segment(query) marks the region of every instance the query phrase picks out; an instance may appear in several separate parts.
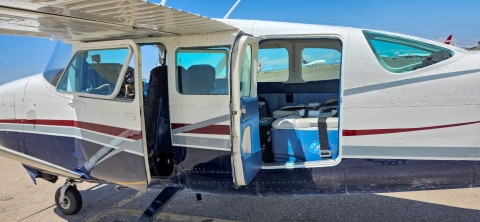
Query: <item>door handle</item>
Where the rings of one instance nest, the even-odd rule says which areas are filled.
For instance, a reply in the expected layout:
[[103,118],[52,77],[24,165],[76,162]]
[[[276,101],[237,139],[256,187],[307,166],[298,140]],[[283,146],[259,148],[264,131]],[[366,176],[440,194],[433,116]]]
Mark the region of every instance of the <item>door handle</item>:
[[137,115],[132,113],[126,112],[124,112],[124,116],[129,117],[136,117]]
[[69,106],[74,107],[76,105],[81,105],[85,106],[85,103],[75,100],[69,100],[68,103]]

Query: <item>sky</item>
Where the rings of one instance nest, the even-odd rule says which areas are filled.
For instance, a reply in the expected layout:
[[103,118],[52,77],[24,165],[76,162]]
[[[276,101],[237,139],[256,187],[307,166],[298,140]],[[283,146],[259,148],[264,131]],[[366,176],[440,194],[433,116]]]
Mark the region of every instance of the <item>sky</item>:
[[[318,0],[242,0],[230,16],[231,19],[253,19],[305,23],[344,26],[379,30],[405,34],[443,42],[452,33],[454,42],[461,46],[474,46],[480,37],[480,0],[449,1],[445,0],[427,0],[423,1],[413,0],[394,1],[378,0],[365,0],[361,1],[341,0],[334,1]],[[0,77],[0,84],[34,74],[43,72],[48,62],[56,43],[48,39],[0,35],[0,66],[2,70]],[[167,0],[166,5],[178,9],[212,18],[222,18],[237,0]],[[150,2],[158,3],[162,0],[155,0]]]

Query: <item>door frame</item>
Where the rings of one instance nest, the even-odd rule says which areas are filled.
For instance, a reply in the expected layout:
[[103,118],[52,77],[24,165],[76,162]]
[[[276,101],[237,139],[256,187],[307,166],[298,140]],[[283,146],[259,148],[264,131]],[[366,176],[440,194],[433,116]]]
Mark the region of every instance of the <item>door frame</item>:
[[[244,107],[242,107],[240,83],[241,67],[243,59],[243,55],[247,46],[251,44],[252,52],[251,74],[250,79],[250,98],[257,98],[257,88],[256,79],[257,75],[256,70],[258,66],[258,59],[259,39],[254,38],[250,35],[240,32],[237,36],[234,41],[230,58],[231,59],[230,86],[230,94],[231,126],[231,135],[232,151],[231,155],[233,172],[232,173],[234,183],[236,187],[247,185],[251,181],[246,181],[245,176],[245,165],[242,153],[241,143],[242,139],[242,114],[246,111]],[[258,171],[261,171],[261,162]],[[251,129],[249,130],[256,131]]]
[[[271,35],[266,35],[257,37],[262,41],[277,40],[289,40],[294,41],[300,39],[312,40],[319,39],[327,39],[339,41],[341,45],[341,52],[340,71],[338,91],[339,106],[338,113],[338,139],[339,137],[338,146],[338,158],[335,160],[326,160],[302,162],[286,163],[265,163],[262,165],[262,169],[284,169],[307,168],[332,167],[338,165],[342,161],[343,155],[343,141],[342,143],[343,137],[342,133],[344,117],[342,110],[343,87],[345,75],[345,70],[346,64],[345,60],[347,57],[346,53],[349,45],[349,35],[351,34],[345,35],[337,34],[331,33],[333,34],[303,34]],[[289,63],[291,63],[293,59],[301,58],[301,52],[300,55],[297,55],[293,58],[289,58]],[[289,79],[293,77],[289,77]],[[259,49],[260,51],[260,44]],[[289,54],[290,57],[290,51]]]

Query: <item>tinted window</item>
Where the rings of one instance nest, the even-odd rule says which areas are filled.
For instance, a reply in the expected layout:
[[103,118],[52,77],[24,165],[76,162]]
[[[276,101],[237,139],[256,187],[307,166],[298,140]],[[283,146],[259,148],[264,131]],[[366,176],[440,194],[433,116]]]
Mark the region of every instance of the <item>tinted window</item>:
[[390,72],[397,73],[402,73],[411,71],[425,67],[442,61],[451,57],[455,54],[447,49],[433,45],[417,41],[395,36],[379,33],[367,31],[363,31],[364,34],[381,65]]
[[110,95],[114,91],[123,67],[129,53],[129,49],[125,48],[119,48],[117,49],[106,49],[98,50],[80,51],[76,53],[66,70],[58,86],[58,91],[73,92],[77,92],[101,95]]
[[182,94],[191,95],[228,95],[228,67],[229,47],[215,47],[213,48],[184,48],[178,49],[176,54],[177,70],[177,91]]
[[259,62],[257,82],[286,82],[289,77],[289,57],[287,49],[283,48],[267,48],[259,50]]
[[328,80],[335,79],[339,79],[340,73],[341,53],[335,49],[321,48],[306,48],[302,50],[302,76],[303,80],[308,81]]

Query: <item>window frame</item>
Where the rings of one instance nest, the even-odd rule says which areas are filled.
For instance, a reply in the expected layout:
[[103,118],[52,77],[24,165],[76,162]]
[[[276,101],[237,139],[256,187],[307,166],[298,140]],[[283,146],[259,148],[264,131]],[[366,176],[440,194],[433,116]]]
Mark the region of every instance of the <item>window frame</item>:
[[[76,50],[71,50],[75,52],[72,55],[68,64],[65,68],[59,80],[55,86],[56,92],[63,94],[77,95],[82,97],[102,99],[115,100],[116,97],[120,90],[127,70],[128,70],[129,64],[132,58],[133,58],[134,52],[131,46],[126,44],[120,44],[116,45],[105,46],[93,47],[83,47]],[[96,50],[117,49],[121,49],[124,48],[128,49],[128,53],[126,57],[121,70],[114,89],[110,95],[105,95],[93,94],[81,92],[77,92],[65,91],[59,90],[59,85],[64,77],[75,57],[79,52],[83,51]],[[136,71],[132,74],[135,76]],[[136,69],[136,67],[133,68]]]
[[450,53],[451,57],[441,61],[434,64],[441,63],[454,57],[455,56],[455,52],[449,49],[440,46],[420,41],[422,40],[411,39],[404,37],[385,33],[367,30],[362,30],[362,33],[370,48],[374,54],[380,65],[385,70],[395,75],[402,75],[428,67],[429,66],[422,67],[413,70],[411,69],[421,64],[422,63],[416,63],[410,64],[406,66],[396,68],[389,65],[385,62],[379,54],[377,50],[370,40],[378,40],[368,37],[368,35],[374,35],[383,36],[387,39],[392,39],[398,41],[379,40],[377,41],[381,41],[393,44],[403,45],[408,47],[413,48],[427,52],[428,48],[431,47],[430,51],[434,49],[440,49],[437,51],[431,52],[429,56],[434,53],[440,51],[445,51]]
[[[273,82],[269,81],[259,81],[258,77],[260,76],[262,72],[257,72],[256,82],[259,83],[259,82],[266,83],[288,83],[292,77],[291,76],[291,71],[290,69],[293,64],[291,64],[291,57],[293,53],[291,53],[290,49],[286,47],[277,47],[263,48],[259,47],[258,50],[258,63],[262,62],[261,58],[260,57],[260,51],[263,49],[284,49],[286,53],[287,57],[287,66],[286,71],[287,73],[286,78],[287,76],[286,80],[282,81],[277,81]],[[270,41],[276,41],[274,40],[267,40]]]
[[[179,84],[178,65],[179,67],[178,60],[178,54],[180,50],[184,50],[183,52],[190,50],[193,52],[201,52],[203,49],[205,54],[212,51],[216,51],[220,52],[225,55],[225,67],[226,71],[225,78],[218,78],[219,79],[227,79],[227,85],[228,93],[230,90],[230,77],[229,79],[230,73],[230,65],[229,65],[231,50],[231,45],[215,45],[213,46],[187,46],[177,47],[175,51],[175,87],[176,91],[179,95],[186,96],[224,96],[229,95],[229,93],[225,94],[186,94],[182,92],[180,92]],[[227,50],[209,49],[207,48],[225,48],[229,50]],[[217,74],[216,76],[215,74],[215,81],[217,78]]]
[[[337,50],[333,48],[320,47],[316,46],[308,46],[302,47],[299,51],[300,58],[300,62],[298,62],[302,67],[300,68],[300,72],[299,76],[303,82],[309,82],[324,81],[339,80],[341,77],[342,67],[343,55],[343,51],[342,53],[343,48],[342,44],[339,40],[340,47],[340,51]],[[333,79],[329,79],[311,80],[306,80],[304,79],[302,62],[301,59],[303,57],[303,53],[305,49],[327,49],[337,51],[340,55],[340,60],[338,74],[338,78]]]

